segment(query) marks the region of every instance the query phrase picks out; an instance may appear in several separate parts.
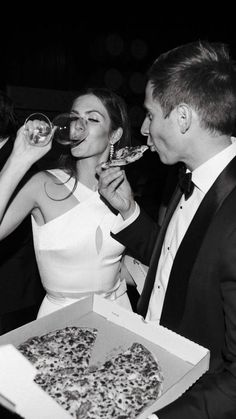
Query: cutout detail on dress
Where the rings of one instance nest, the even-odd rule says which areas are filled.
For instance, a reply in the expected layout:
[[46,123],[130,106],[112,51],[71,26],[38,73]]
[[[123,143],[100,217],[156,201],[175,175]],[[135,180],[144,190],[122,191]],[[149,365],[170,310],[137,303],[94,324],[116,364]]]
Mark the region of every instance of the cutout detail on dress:
[[95,241],[96,239],[96,245],[97,253],[99,254],[101,250],[103,242],[103,234],[100,226],[99,225],[96,231],[96,236]]

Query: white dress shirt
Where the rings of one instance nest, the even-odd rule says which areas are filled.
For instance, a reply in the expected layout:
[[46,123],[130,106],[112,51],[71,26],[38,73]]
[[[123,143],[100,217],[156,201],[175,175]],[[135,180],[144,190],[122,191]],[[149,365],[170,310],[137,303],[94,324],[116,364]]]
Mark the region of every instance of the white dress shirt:
[[[152,292],[146,317],[146,320],[159,323],[161,315],[165,294],[167,288],[169,277],[174,259],[181,242],[200,204],[206,194],[220,174],[228,164],[236,155],[236,143],[235,138],[232,138],[232,144],[216,155],[204,163],[192,172],[192,180],[195,186],[193,193],[186,201],[183,195],[171,219],[164,238],[162,249],[157,269],[155,283]],[[134,220],[139,213],[137,207],[135,213],[128,219],[122,222],[121,217],[112,230],[115,234],[120,231]]]

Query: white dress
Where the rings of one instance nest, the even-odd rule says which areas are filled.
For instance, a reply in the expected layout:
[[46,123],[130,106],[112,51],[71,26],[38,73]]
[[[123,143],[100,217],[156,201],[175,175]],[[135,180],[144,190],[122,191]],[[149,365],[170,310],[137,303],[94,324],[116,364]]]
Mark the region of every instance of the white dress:
[[[96,293],[115,301],[131,311],[131,306],[128,298],[125,280],[117,279],[119,268],[124,246],[110,236],[110,231],[116,217],[100,198],[99,192],[90,190],[79,181],[73,195],[78,199],[78,204],[68,211],[49,222],[39,227],[32,216],[32,226],[35,252],[42,283],[47,293],[43,301],[38,314],[38,318],[50,313],[89,295]],[[68,174],[58,169],[48,171],[63,182],[68,181]],[[75,181],[71,179],[65,184],[71,192]]]

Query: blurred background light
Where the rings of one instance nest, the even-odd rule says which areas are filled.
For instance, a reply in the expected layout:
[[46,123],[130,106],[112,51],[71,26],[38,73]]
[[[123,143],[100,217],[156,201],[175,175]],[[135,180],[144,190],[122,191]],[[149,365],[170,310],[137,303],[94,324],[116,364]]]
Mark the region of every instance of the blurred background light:
[[130,77],[129,81],[129,85],[133,93],[138,94],[143,94],[145,89],[146,78],[145,75],[139,72],[134,72]]
[[146,42],[142,39],[134,39],[131,43],[131,53],[134,58],[138,60],[142,60],[143,59],[147,56],[148,52],[148,47]]

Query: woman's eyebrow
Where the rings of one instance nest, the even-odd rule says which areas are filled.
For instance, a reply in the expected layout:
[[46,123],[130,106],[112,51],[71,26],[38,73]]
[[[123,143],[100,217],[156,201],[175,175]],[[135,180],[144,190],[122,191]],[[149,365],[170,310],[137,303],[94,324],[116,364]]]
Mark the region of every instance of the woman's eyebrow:
[[91,110],[84,112],[87,114],[94,113],[94,112],[99,114],[101,117],[105,118],[105,116],[99,111],[95,109],[91,109]]
[[[105,116],[99,111],[95,109],[90,109],[92,110],[85,111],[85,114],[90,115],[88,114],[94,113],[94,112],[99,114],[101,117],[105,119]],[[76,114],[79,115],[81,114],[77,111],[72,109],[71,112]]]

